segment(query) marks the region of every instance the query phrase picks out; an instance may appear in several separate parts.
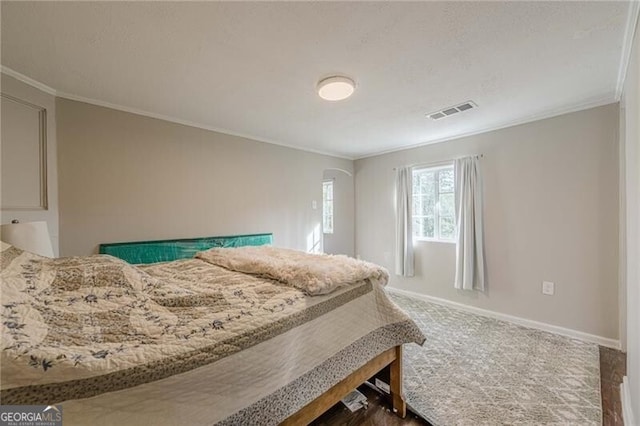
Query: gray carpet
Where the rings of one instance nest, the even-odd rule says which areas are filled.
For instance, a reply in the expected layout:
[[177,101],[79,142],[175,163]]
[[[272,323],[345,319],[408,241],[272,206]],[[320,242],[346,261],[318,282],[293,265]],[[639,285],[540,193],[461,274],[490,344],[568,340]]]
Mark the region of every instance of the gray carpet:
[[404,360],[404,384],[407,403],[435,426],[466,425],[600,425],[602,417],[600,386],[599,353],[597,345],[537,330],[527,328],[398,294],[390,291],[389,296],[412,317],[428,338],[422,348],[414,344],[405,345]]

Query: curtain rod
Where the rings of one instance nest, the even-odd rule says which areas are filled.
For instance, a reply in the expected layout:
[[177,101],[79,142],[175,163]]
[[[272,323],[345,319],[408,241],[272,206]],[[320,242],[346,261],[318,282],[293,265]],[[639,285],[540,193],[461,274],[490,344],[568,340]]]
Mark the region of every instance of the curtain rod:
[[[485,154],[475,154],[477,155],[472,155],[453,158],[451,159],[434,162],[428,163],[416,163],[405,166],[406,167],[435,167],[437,166],[446,164],[451,163],[458,159],[469,157],[479,158],[483,158]],[[397,167],[394,167],[393,170],[397,170]]]

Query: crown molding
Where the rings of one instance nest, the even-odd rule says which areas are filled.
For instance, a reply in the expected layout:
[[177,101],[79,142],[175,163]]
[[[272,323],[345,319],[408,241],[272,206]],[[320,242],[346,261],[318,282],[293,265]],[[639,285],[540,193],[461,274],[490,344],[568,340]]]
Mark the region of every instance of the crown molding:
[[428,145],[445,142],[507,128],[540,120],[618,102],[619,98],[615,95],[590,100],[532,115],[522,119],[511,120],[495,125],[468,132],[386,150],[379,151],[359,156],[351,156],[295,146],[271,140],[187,120],[179,118],[151,112],[59,91],[45,84],[0,64],[0,71],[24,83],[57,97],[85,103],[152,118],[201,129],[243,138],[291,149],[353,161],[387,154],[404,150],[422,147]]
[[563,107],[536,114],[520,119],[510,120],[494,125],[471,131],[455,135],[439,138],[401,147],[391,149],[356,157],[355,160],[359,160],[379,156],[409,149],[418,148],[433,144],[441,143],[503,129],[568,114],[619,102],[613,95],[608,95],[603,97],[577,103]]
[[633,45],[633,41],[640,13],[640,1],[634,0],[629,2],[629,7],[627,19],[623,41],[622,52],[618,73],[618,76],[616,88],[616,100],[620,101],[624,87],[627,71],[631,56]]
[[241,133],[183,119],[120,105],[67,93],[63,92],[57,92],[57,97],[107,108],[160,120],[191,127],[242,138],[250,140],[291,149],[353,161],[353,158],[338,154],[309,148],[304,148],[283,143],[263,138],[248,134]]
[[220,128],[175,117],[151,112],[95,99],[59,91],[43,83],[29,77],[3,65],[0,65],[1,72],[37,89],[57,97],[107,108],[160,120],[182,125],[201,129],[269,144],[300,151],[353,161],[354,158],[345,155],[291,145],[251,135],[232,131],[227,129]]
[[40,90],[53,96],[57,96],[57,91],[53,88],[43,83],[33,79],[29,77],[3,65],[0,65],[0,71],[4,74],[14,78],[24,83]]

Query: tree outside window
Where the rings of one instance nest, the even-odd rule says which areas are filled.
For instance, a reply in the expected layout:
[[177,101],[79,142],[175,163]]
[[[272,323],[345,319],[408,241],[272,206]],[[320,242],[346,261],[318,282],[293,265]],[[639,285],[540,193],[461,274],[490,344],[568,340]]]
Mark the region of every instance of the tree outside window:
[[413,174],[412,202],[413,236],[417,239],[434,240],[452,242],[455,238],[455,186],[453,165],[446,166],[414,169]]

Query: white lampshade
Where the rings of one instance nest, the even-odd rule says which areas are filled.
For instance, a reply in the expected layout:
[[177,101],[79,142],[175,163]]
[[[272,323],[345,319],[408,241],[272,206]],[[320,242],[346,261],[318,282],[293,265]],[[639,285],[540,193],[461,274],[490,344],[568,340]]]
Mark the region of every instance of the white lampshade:
[[37,222],[15,223],[0,225],[0,240],[4,242],[12,245],[20,249],[43,256],[50,257],[54,256],[52,245],[48,229],[47,223],[42,220]]

